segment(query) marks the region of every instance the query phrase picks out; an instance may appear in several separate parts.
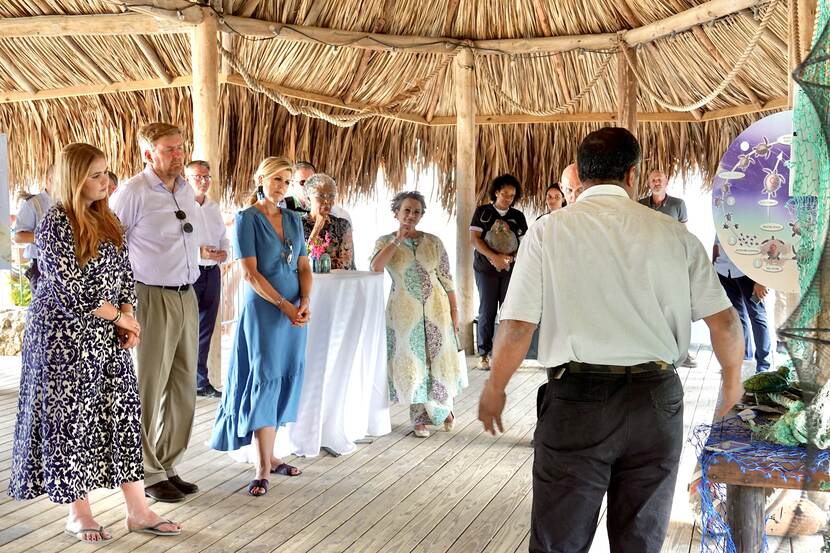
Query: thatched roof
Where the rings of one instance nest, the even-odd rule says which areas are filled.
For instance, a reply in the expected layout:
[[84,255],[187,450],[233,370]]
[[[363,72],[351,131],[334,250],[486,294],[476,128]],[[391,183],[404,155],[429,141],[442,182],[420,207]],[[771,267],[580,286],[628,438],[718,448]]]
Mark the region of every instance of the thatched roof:
[[[616,58],[616,33],[659,22],[702,3],[689,0],[517,0],[405,1],[399,0],[214,0],[224,30],[244,33],[224,42],[240,65],[260,84],[331,114],[353,114],[368,107],[383,113],[346,128],[303,116],[294,116],[263,94],[249,89],[238,73],[224,78],[220,97],[222,168],[228,178],[228,194],[238,198],[247,192],[254,167],[265,155],[284,154],[313,161],[354,194],[371,192],[379,168],[393,187],[403,186],[407,167],[436,164],[446,204],[452,204],[455,146],[455,95],[451,56],[462,39],[474,47],[479,138],[477,180],[482,190],[490,178],[505,171],[515,174],[533,193],[556,179],[564,166],[573,161],[577,142],[589,131],[614,121],[618,103]],[[9,133],[12,185],[21,187],[38,178],[63,144],[80,139],[99,145],[109,154],[113,169],[123,177],[140,169],[135,130],[149,120],[169,120],[191,128],[189,22],[206,8],[190,8],[187,0],[5,0],[1,5],[0,42],[0,131]],[[742,11],[678,32],[643,38],[655,25],[640,31],[635,44],[639,78],[669,103],[690,104],[704,97],[720,83],[756,35],[758,43],[724,91],[697,111],[676,113],[659,106],[641,87],[637,107],[647,169],[659,167],[672,174],[700,170],[708,180],[730,140],[765,111],[787,107],[787,3],[743,1],[758,12]],[[104,31],[92,20],[42,19],[41,36],[21,31],[32,16],[112,14]],[[558,51],[548,43],[491,41],[594,34],[585,47]],[[425,37],[415,48],[383,49],[394,36]],[[566,103],[586,89],[585,96],[562,113],[545,114]],[[380,40],[326,30],[382,33]],[[771,4],[775,6],[764,31],[757,26]],[[126,35],[125,28],[148,33],[142,37]]]

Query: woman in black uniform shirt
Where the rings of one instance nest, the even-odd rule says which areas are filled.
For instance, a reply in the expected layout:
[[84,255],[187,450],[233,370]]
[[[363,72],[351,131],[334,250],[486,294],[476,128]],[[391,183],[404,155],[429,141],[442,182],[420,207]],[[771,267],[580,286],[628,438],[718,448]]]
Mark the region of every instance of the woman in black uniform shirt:
[[477,340],[478,352],[481,357],[479,367],[485,370],[489,370],[489,357],[492,350],[495,320],[499,307],[505,298],[520,238],[527,232],[528,225],[522,212],[512,207],[521,197],[521,187],[517,179],[511,175],[506,174],[495,178],[490,185],[489,190],[490,203],[478,207],[474,213],[470,227],[471,240],[475,249],[474,260],[475,277],[480,299],[477,330]]

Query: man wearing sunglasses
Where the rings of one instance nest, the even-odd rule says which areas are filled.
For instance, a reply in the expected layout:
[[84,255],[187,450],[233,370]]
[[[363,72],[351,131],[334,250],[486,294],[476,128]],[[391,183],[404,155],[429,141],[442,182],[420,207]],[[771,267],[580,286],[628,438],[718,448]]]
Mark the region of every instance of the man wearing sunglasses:
[[[290,186],[283,203],[287,209],[305,214],[310,213],[311,209],[308,194],[305,188],[305,183],[313,174],[317,173],[316,167],[312,163],[305,161],[299,161],[294,164]],[[337,217],[347,220],[351,226],[352,222],[347,211],[335,205],[331,210],[331,214]]]
[[196,400],[195,382],[197,361],[199,321],[197,299],[192,286],[200,276],[201,218],[197,216],[197,206],[193,190],[182,177],[185,157],[182,134],[178,127],[165,123],[150,123],[139,130],[139,142],[145,169],[118,188],[110,199],[111,206],[125,228],[138,299],[137,317],[142,329],[141,340],[137,348],[137,370],[142,419],[142,442],[147,496],[162,502],[183,502],[185,495],[197,492],[199,487],[180,478],[175,467],[183,457],[191,432]]

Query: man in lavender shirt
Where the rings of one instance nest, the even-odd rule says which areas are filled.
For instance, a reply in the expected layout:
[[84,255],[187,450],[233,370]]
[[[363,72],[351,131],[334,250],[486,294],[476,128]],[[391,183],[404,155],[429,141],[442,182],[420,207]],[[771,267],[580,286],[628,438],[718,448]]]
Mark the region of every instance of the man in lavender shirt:
[[196,401],[195,386],[197,358],[198,318],[197,300],[192,285],[199,278],[200,224],[193,190],[182,177],[185,155],[181,132],[178,127],[164,123],[151,123],[139,130],[139,142],[145,169],[120,186],[110,198],[111,207],[125,227],[131,264],[135,276],[138,301],[137,316],[143,331],[137,350],[137,371],[142,412],[142,441],[145,473],[146,495],[158,501],[177,502],[185,499],[185,495],[197,492],[199,487],[180,478],[175,468],[186,450],[191,432]]

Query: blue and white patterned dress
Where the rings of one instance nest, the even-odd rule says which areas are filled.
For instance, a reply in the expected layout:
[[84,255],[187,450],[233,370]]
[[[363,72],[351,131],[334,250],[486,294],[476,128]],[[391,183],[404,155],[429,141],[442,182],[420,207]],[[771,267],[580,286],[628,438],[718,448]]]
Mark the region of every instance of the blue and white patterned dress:
[[140,407],[136,378],[129,352],[120,347],[114,325],[91,314],[106,301],[116,304],[135,303],[134,281],[126,246],[119,250],[110,242],[99,245],[99,255],[80,267],[77,261],[72,228],[66,213],[60,205],[52,206],[35,233],[42,278],[28,313],[24,336],[18,413],[14,438],[12,469],[8,494],[17,499],[31,499],[46,493],[54,503],[68,503],[84,498],[92,489],[113,487],[143,479],[141,440]]

